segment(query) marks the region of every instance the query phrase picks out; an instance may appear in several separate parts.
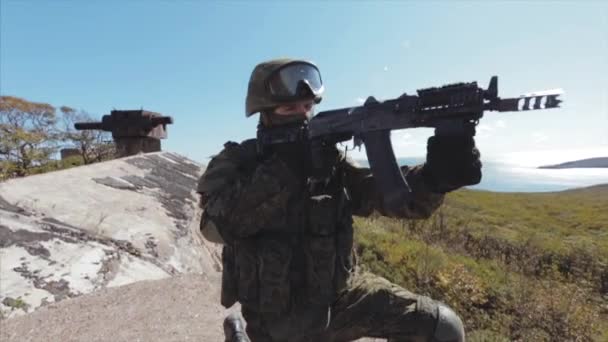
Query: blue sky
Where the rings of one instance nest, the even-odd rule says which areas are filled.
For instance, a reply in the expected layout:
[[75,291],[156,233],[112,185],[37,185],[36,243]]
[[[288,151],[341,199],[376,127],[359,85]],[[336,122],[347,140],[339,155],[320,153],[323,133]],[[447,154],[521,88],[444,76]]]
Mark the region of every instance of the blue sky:
[[[521,113],[488,113],[479,126],[477,140],[483,159],[537,162],[549,156],[555,161],[608,154],[608,4],[598,1],[560,2],[556,1],[384,2],[343,1],[339,2],[303,2],[123,1],[2,1],[0,7],[0,93],[34,101],[81,108],[98,118],[114,109],[146,109],[173,116],[176,123],[169,128],[169,139],[163,142],[163,148],[205,163],[228,140],[239,141],[254,136],[257,119],[244,117],[244,98],[250,72],[259,61],[284,56],[311,59],[321,68],[327,91],[318,111],[357,105],[370,94],[386,100],[420,88],[464,81],[478,81],[484,88],[492,75],[499,75],[499,94],[505,98],[543,89],[564,88],[563,109]],[[419,156],[425,153],[426,138],[433,132],[427,129],[395,131],[393,141],[398,156]]]

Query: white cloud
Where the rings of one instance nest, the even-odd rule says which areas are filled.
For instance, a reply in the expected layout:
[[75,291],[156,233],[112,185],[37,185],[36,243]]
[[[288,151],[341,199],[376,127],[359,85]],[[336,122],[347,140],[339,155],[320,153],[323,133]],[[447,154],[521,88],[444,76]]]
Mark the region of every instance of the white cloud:
[[393,132],[392,132],[391,136],[393,141],[406,141],[411,139],[412,138],[412,134],[408,133],[408,131],[406,130],[398,130]]
[[507,126],[506,122],[503,120],[499,120],[493,123],[486,121],[483,123],[479,124],[476,128],[477,135],[475,136],[478,138],[484,139],[486,138],[493,137],[495,131],[506,128]]
[[532,134],[532,140],[537,144],[549,140],[549,136],[545,133],[541,131],[537,131]]
[[424,155],[426,151],[426,144],[427,134],[422,134],[418,131],[417,134],[412,134],[412,130],[397,130],[391,132],[391,139],[393,146],[394,153],[397,157],[404,156],[415,156]]
[[491,126],[486,124],[480,124],[476,127],[476,131],[479,132],[489,132],[494,130],[495,129]]
[[357,98],[356,97],[355,102],[359,104],[363,104],[365,101],[365,99],[363,98]]
[[494,127],[488,124],[479,124],[476,128],[476,138],[481,139],[492,137],[493,136],[492,132],[496,129]]
[[385,72],[389,70],[388,66],[384,66],[383,70],[385,71]]

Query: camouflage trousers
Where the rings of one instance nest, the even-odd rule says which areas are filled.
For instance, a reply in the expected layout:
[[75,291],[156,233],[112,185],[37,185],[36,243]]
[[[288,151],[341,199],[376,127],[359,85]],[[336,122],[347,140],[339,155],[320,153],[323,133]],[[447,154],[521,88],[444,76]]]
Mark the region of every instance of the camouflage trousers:
[[267,327],[274,322],[264,320],[263,316],[246,307],[242,307],[242,312],[247,324],[247,332],[252,342],[334,342],[351,341],[364,337],[386,338],[389,342],[406,341],[428,341],[433,334],[437,323],[437,302],[427,297],[414,294],[374,274],[364,272],[354,274],[350,277],[346,289],[340,293],[337,299],[331,307],[331,319],[328,328],[319,334],[282,340],[273,339],[268,332]]

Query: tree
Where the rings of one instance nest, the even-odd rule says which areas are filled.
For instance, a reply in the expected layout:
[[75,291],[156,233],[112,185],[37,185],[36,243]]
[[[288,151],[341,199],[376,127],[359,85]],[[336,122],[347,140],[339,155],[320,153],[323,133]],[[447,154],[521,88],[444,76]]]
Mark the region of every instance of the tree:
[[81,110],[76,110],[67,106],[62,106],[60,109],[62,116],[60,122],[60,128],[62,140],[71,144],[74,148],[78,149],[83,160],[84,164],[88,164],[105,160],[112,159],[115,153],[115,147],[109,133],[99,130],[76,130],[73,123],[80,122],[85,122],[94,121],[88,112]]
[[58,147],[56,141],[58,134],[55,127],[56,119],[56,110],[51,104],[31,102],[21,98],[9,96],[0,96],[0,179],[25,176],[31,168],[47,163],[56,152]]
[[[75,130],[74,123],[82,121],[94,121],[86,111],[78,110],[65,106],[59,107],[60,115],[57,115],[57,109],[49,104],[32,102],[21,98],[10,96],[0,96],[0,181],[11,178],[19,177],[61,169],[82,164],[88,164],[114,158],[115,148],[111,137],[108,132],[94,130],[80,131]],[[66,161],[57,161],[57,152],[62,147],[71,147],[79,150],[79,157],[73,157]]]

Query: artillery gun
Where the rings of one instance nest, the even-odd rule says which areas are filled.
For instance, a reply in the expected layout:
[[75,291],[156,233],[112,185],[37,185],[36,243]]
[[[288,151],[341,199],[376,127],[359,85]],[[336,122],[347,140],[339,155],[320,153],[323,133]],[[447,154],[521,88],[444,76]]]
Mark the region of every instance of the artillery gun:
[[142,110],[114,110],[108,115],[103,115],[101,122],[80,122],[74,124],[75,130],[101,130],[111,132],[116,146],[116,158],[124,157],[141,153],[156,152],[161,151],[161,144],[160,139],[167,139],[167,130],[166,125],[174,123],[172,117],[168,116],[164,116],[158,113]]

